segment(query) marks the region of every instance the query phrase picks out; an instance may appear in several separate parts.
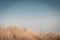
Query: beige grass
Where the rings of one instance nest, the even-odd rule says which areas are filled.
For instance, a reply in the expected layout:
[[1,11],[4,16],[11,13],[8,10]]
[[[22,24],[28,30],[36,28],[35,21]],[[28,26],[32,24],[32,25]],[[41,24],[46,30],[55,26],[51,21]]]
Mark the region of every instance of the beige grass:
[[60,33],[54,32],[41,32],[39,33],[33,32],[30,30],[26,28],[22,28],[15,26],[17,27],[11,27],[13,26],[4,28],[0,26],[0,40],[60,40]]

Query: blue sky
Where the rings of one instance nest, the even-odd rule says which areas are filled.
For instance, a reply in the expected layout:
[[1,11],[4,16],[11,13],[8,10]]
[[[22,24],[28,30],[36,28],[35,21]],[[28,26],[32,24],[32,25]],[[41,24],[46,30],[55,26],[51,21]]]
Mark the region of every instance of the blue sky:
[[0,0],[0,25],[21,25],[19,26],[27,27],[35,31],[41,31],[39,30],[44,31],[59,31],[60,25],[59,26],[60,16],[59,17],[60,14],[60,1],[58,0],[17,0],[19,1],[15,0],[16,1],[12,0],[7,0],[9,1],[5,0],[7,1]]

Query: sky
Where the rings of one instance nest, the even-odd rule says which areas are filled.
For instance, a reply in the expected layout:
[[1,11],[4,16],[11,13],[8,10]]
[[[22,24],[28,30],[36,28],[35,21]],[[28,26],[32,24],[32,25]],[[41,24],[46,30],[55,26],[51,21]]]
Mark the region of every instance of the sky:
[[25,27],[37,32],[42,32],[40,31],[45,32],[51,31],[56,32],[60,32],[60,23],[59,25],[60,21],[59,23],[60,19],[60,0],[0,0],[0,25],[6,25],[4,26],[9,25],[18,25],[22,27]]

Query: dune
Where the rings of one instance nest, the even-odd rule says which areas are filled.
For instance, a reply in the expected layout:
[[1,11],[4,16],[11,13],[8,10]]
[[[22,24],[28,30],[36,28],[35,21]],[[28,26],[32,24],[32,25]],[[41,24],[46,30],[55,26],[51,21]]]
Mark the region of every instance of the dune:
[[0,26],[0,40],[60,40],[60,33],[56,32],[40,32],[36,33],[38,32],[33,32],[33,31],[26,28],[16,27],[18,26],[12,27],[14,26],[9,27],[5,27],[7,28]]

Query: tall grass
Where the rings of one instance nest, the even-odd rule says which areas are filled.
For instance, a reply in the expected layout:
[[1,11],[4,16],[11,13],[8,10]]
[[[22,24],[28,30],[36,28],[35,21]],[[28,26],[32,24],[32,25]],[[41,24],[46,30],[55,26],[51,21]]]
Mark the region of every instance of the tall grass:
[[16,27],[18,26],[14,27],[13,26],[9,27],[5,27],[7,28],[0,26],[0,40],[60,40],[60,33],[54,32],[38,32],[40,33],[33,32],[30,30],[26,28]]

